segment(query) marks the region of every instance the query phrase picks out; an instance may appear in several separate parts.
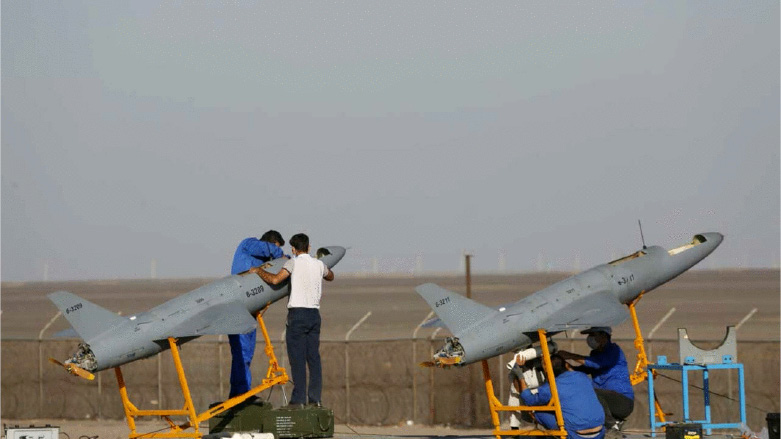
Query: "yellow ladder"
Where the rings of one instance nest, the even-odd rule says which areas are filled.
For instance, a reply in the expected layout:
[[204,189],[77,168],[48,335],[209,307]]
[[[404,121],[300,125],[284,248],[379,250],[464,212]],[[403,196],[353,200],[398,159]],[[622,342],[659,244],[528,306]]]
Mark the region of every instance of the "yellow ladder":
[[[547,342],[546,333],[545,329],[538,329],[539,338],[542,350],[543,358],[543,366],[551,391],[551,400],[547,405],[541,406],[505,406],[496,398],[491,378],[487,360],[482,360],[482,368],[492,421],[494,428],[493,434],[499,439],[503,436],[555,436],[566,437],[567,433],[564,428],[564,424],[561,406],[551,364],[550,355]],[[503,411],[554,411],[559,430],[501,430],[498,413]]]

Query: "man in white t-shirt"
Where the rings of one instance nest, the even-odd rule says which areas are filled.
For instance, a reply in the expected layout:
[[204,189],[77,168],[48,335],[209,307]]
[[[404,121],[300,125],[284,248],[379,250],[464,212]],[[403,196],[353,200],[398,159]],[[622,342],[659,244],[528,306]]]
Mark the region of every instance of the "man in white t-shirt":
[[[258,274],[268,284],[276,285],[290,277],[291,282],[288,309],[286,342],[294,387],[290,402],[290,406],[301,406],[307,403],[319,406],[321,402],[322,386],[322,371],[319,350],[321,320],[319,311],[322,292],[322,280],[332,281],[335,275],[323,262],[309,255],[310,248],[308,235],[300,233],[293,236],[290,241],[294,257],[286,262],[278,274],[272,274],[261,269]],[[309,382],[308,393],[306,384],[307,366],[309,370]]]

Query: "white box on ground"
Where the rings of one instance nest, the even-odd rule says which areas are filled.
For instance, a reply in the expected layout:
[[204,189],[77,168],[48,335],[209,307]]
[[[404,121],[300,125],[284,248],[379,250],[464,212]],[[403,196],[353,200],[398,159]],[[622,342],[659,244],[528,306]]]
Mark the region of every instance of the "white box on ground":
[[59,427],[53,427],[49,426],[43,427],[36,427],[32,426],[28,427],[24,427],[14,426],[16,427],[6,428],[4,437],[7,439],[59,439]]

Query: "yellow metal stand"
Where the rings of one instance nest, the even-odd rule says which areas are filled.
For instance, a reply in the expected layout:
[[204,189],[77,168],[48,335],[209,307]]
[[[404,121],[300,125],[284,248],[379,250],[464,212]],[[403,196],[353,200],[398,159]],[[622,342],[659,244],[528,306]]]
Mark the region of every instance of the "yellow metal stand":
[[[636,303],[642,298],[644,292],[641,292],[639,296],[631,302],[628,305],[636,336],[634,342],[634,346],[637,351],[637,361],[633,372],[630,376],[630,381],[633,386],[643,382],[647,379],[647,375],[646,368],[649,363],[647,357],[644,347],[644,340],[642,336],[635,308]],[[655,393],[654,398],[655,412],[661,424],[665,422],[665,415]],[[656,370],[651,370],[655,379],[657,375]]]
[[[124,409],[130,431],[129,438],[200,438],[199,424],[241,403],[250,397],[277,384],[285,384],[289,379],[284,368],[279,367],[271,342],[262,317],[268,306],[257,315],[257,320],[262,332],[266,344],[265,352],[269,360],[269,366],[266,376],[259,385],[242,394],[229,399],[200,414],[196,413],[182,365],[178,347],[174,338],[168,338],[171,351],[185,402],[183,408],[179,410],[140,410],[129,400],[122,373],[119,367],[114,368]],[[169,431],[163,432],[137,433],[135,423],[135,418],[144,416],[159,416],[168,423]],[[189,421],[178,425],[169,418],[173,416],[186,416]]]
[[[497,399],[495,395],[487,361],[483,359],[482,363],[483,373],[492,421],[494,428],[493,434],[499,439],[503,436],[555,436],[566,437],[567,433],[564,429],[564,423],[557,389],[552,369],[545,330],[538,328],[538,332],[542,350],[543,358],[543,366],[551,391],[552,398],[548,405],[542,406],[505,406]],[[559,430],[501,430],[498,412],[503,411],[554,411]]]

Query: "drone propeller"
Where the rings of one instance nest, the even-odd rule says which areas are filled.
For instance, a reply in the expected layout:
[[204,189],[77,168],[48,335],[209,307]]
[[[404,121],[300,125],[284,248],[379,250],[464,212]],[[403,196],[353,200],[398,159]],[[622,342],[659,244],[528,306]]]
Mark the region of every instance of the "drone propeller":
[[77,366],[73,364],[66,364],[59,361],[53,358],[49,358],[49,361],[57,365],[62,366],[65,370],[71,374],[90,380],[94,380],[94,375],[86,370]]

